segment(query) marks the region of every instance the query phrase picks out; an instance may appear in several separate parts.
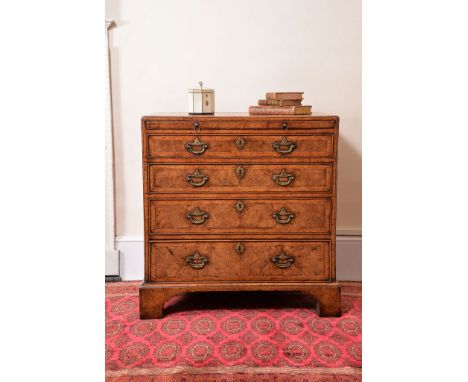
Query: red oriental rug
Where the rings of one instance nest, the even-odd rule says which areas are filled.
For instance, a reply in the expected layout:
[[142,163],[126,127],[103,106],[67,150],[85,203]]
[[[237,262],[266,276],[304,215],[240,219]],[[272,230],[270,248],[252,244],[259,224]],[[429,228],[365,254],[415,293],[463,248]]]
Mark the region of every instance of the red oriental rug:
[[141,282],[106,283],[106,381],[111,382],[266,382],[361,382],[361,283],[342,282],[342,318],[322,318],[318,316],[309,297],[298,293],[265,292],[188,294],[172,298],[165,306],[165,317],[159,320],[139,320],[138,305],[138,287]]

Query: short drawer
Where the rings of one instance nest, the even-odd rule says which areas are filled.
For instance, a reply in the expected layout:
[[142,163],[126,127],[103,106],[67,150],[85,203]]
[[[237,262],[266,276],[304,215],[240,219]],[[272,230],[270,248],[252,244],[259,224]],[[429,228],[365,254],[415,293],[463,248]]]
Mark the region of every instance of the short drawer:
[[316,241],[260,241],[246,240],[244,241],[230,241],[150,242],[150,281],[208,281],[213,280],[234,281],[270,281],[274,280],[283,281],[326,281],[331,279],[330,262],[332,245],[330,240]]
[[275,234],[281,233],[298,234],[331,233],[332,215],[332,200],[328,198],[301,199],[235,199],[221,197],[216,199],[205,199],[189,200],[179,199],[165,200],[149,199],[149,234],[221,234],[234,233]]
[[154,129],[170,131],[183,131],[185,130],[189,132],[196,130],[210,130],[231,129],[249,129],[266,128],[268,123],[267,121],[255,120],[231,119],[222,119],[209,117],[207,118],[191,118],[163,120],[147,120],[145,125],[148,130]]
[[147,134],[146,155],[149,160],[154,160],[166,158],[189,158],[193,159],[212,158],[280,158],[284,157],[301,159],[308,158],[332,158],[334,153],[334,133],[322,133],[321,134],[301,135],[205,135],[163,135]]
[[262,164],[205,164],[148,164],[148,193],[188,193],[201,194],[211,192],[236,192],[240,193],[255,192],[301,192],[332,193],[333,163],[315,164],[284,164],[280,163]]

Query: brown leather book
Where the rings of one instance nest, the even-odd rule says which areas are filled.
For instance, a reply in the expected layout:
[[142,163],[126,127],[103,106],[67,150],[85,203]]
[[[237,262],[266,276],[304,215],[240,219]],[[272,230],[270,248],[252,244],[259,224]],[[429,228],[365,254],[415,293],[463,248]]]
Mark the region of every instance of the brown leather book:
[[268,114],[268,115],[275,114],[287,114],[291,115],[293,114],[306,115],[310,115],[312,106],[249,106],[249,114],[263,115]]
[[267,92],[266,95],[266,99],[279,100],[279,99],[286,100],[302,100],[304,92]]
[[263,106],[301,106],[302,100],[284,100],[280,99],[276,100],[277,99],[262,99],[258,100],[258,105]]

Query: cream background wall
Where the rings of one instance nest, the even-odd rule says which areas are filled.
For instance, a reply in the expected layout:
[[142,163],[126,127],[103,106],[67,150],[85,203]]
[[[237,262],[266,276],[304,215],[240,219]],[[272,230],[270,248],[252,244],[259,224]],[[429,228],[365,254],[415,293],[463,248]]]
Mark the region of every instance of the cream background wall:
[[218,0],[106,0],[106,19],[115,20],[116,26],[110,32],[110,40],[115,152],[116,209],[116,236],[143,237],[143,217],[140,124],[141,116],[160,111],[187,111],[187,89],[203,81],[207,87],[216,89],[216,111],[245,111],[268,91],[305,91],[304,103],[313,105],[313,110],[340,115],[337,234],[360,234],[361,226],[361,2],[357,0],[238,0],[234,1]]

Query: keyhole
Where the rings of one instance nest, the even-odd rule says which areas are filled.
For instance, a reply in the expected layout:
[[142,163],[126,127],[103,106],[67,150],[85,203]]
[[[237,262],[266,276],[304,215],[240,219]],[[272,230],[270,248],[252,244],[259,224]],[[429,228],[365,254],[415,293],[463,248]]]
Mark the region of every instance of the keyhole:
[[241,254],[244,252],[244,247],[242,243],[240,242],[239,241],[235,247],[236,252],[240,255]]
[[245,146],[246,142],[244,138],[243,137],[239,137],[236,141],[236,145],[239,150],[243,148]]
[[244,203],[242,201],[238,201],[235,205],[235,208],[240,212],[242,212],[245,207]]
[[237,167],[235,171],[237,176],[238,176],[239,179],[243,178],[245,174],[245,170],[242,166],[238,166],[240,167]]

